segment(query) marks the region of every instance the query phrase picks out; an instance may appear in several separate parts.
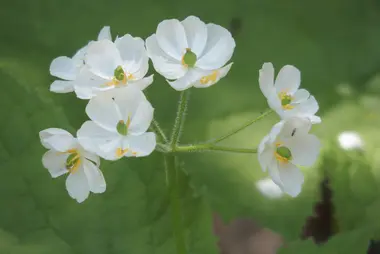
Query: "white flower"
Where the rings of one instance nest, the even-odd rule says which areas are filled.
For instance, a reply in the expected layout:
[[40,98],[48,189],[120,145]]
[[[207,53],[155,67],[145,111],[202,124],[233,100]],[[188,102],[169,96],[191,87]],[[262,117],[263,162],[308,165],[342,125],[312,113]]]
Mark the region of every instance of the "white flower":
[[154,132],[146,132],[150,125],[153,118],[153,108],[144,95],[139,89],[131,87],[127,87],[119,89],[114,89],[100,94],[90,100],[86,108],[86,113],[92,121],[88,121],[84,123],[78,132],[78,138],[83,147],[98,154],[100,156],[108,160],[116,160],[124,156],[128,157],[132,156],[139,157],[149,155],[155,149],[156,143],[156,138]]
[[359,150],[363,149],[364,145],[364,142],[361,137],[359,133],[352,131],[343,131],[345,132],[341,132],[338,136],[338,140],[340,147],[344,149],[345,150],[352,150],[359,149]]
[[102,173],[99,168],[100,160],[98,156],[83,149],[83,148],[71,134],[64,130],[55,128],[50,128],[40,132],[39,134],[42,145],[49,150],[43,155],[42,162],[45,168],[47,168],[53,178],[60,176],[67,173],[69,174],[66,180],[66,187],[69,195],[80,203],[87,199],[90,192],[97,193],[103,193],[106,189],[106,184]]
[[117,38],[114,42],[107,40],[96,41],[89,44],[85,58],[86,67],[78,79],[78,88],[76,92],[78,97],[82,99],[90,99],[100,92],[127,86],[132,86],[142,90],[149,86],[153,81],[153,75],[145,78],[149,65],[149,61],[143,40],[137,37],[133,37],[128,34],[120,38]]
[[314,123],[320,123],[321,119],[315,115],[319,108],[319,106],[315,98],[305,89],[299,89],[301,81],[301,76],[300,72],[296,67],[289,65],[284,66],[279,72],[275,81],[274,80],[274,69],[272,63],[264,63],[261,70],[259,72],[259,82],[260,88],[267,100],[270,107],[277,112],[282,119],[284,119],[295,116],[309,118]]
[[317,137],[308,133],[311,127],[311,121],[307,118],[301,118],[293,117],[282,121],[274,125],[269,135],[265,136],[261,142],[258,149],[258,160],[264,172],[268,169],[272,180],[286,193],[294,197],[300,193],[304,178],[302,173],[296,165],[305,166],[310,166],[316,161],[320,148],[320,143]]
[[[50,66],[50,74],[61,79],[53,82],[50,87],[50,91],[57,93],[66,93],[73,92],[75,89],[76,80],[84,65],[84,57],[87,49],[87,45],[76,52],[76,54],[71,58],[64,56],[59,56],[53,60]],[[110,27],[107,26],[102,28],[98,35],[98,40],[111,40]]]
[[264,178],[266,179],[262,179],[256,182],[256,188],[266,197],[273,199],[281,198],[283,196],[283,192],[280,187],[276,184],[275,184],[271,178]]
[[235,42],[228,30],[218,25],[211,23],[207,25],[198,18],[193,16],[190,16],[181,22],[176,19],[164,20],[158,26],[155,34],[151,35],[146,41],[146,45],[149,57],[151,58],[156,71],[165,77],[173,88],[177,90],[184,90],[192,86],[201,88],[213,85],[226,75],[230,69],[232,64],[224,66],[230,59],[233,53],[235,46]]

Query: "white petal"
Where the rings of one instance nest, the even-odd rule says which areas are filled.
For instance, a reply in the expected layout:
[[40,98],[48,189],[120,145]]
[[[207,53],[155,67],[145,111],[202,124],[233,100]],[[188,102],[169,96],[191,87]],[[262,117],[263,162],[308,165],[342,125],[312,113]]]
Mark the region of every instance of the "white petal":
[[75,80],[76,77],[78,72],[78,69],[75,63],[72,59],[65,56],[61,56],[56,58],[52,61],[52,62],[50,66],[50,73],[51,75],[62,79],[69,80]]
[[84,64],[84,57],[87,51],[87,46],[89,45],[87,45],[78,50],[72,58],[72,59],[75,63],[77,67],[78,68],[82,67]]
[[42,160],[43,165],[49,172],[53,178],[59,177],[60,176],[68,172],[68,171],[65,166],[66,160],[68,156],[68,154],[66,154],[51,150],[49,150],[43,155]]
[[[311,121],[311,117],[315,115],[315,113],[319,110],[319,106],[314,96],[310,96],[307,100],[302,102],[302,103],[297,104],[293,109],[285,111],[284,114],[285,118],[288,118],[293,116],[304,117],[308,117]],[[314,120],[316,120],[315,117]]]
[[100,160],[99,156],[94,153],[83,149],[85,151],[81,151],[81,155],[88,160],[94,163],[98,168],[100,165]]
[[185,30],[188,46],[190,48],[192,52],[196,54],[198,57],[201,56],[206,45],[207,39],[207,28],[204,22],[202,21],[197,17],[193,16],[190,16],[181,22]]
[[75,87],[74,85],[75,92],[78,98],[83,99],[90,99],[95,96],[100,91],[105,91],[113,89],[115,87],[112,85],[106,85],[112,80],[110,79],[105,79],[101,77],[96,75],[90,71],[88,67],[84,67],[79,74],[75,82]]
[[152,85],[154,75],[153,74],[149,76],[140,80],[134,81],[129,82],[128,85],[133,86],[137,88],[142,91],[143,90],[149,86],[151,83]]
[[271,136],[267,135],[262,140],[259,145],[258,152],[258,160],[260,164],[262,171],[265,172],[273,159],[274,155],[274,151],[271,146],[270,141],[270,137]]
[[112,38],[110,28],[109,26],[104,26],[99,33],[98,36],[97,40],[99,41],[102,40],[108,40],[112,41]]
[[284,146],[290,149],[292,156],[292,163],[297,165],[304,166],[312,166],[316,161],[319,154],[321,145],[320,142],[316,136],[311,134],[305,135],[300,135],[284,140]]
[[185,30],[182,24],[178,20],[174,19],[166,20],[159,23],[156,33],[156,37],[159,45],[162,50],[167,54],[177,60],[181,61],[182,56],[185,52],[186,48],[188,48],[187,40]]
[[272,94],[276,93],[274,86],[274,69],[272,63],[264,63],[262,67],[259,72],[259,83],[260,89],[265,97],[268,99]]
[[298,195],[301,191],[302,185],[304,181],[304,177],[301,171],[294,165],[290,163],[280,163],[279,166],[279,174],[282,184],[282,190],[291,196],[294,197],[298,196]]
[[105,159],[111,159],[115,157],[115,149],[120,144],[116,143],[120,140],[120,135],[114,132],[110,132],[91,121],[86,121],[81,127],[78,131],[77,136],[78,136],[78,140],[82,147],[87,150],[95,153],[101,157]]
[[219,68],[225,65],[229,61],[232,56],[236,44],[229,31],[221,26],[214,24],[207,24],[208,33],[206,46],[203,52],[203,55],[199,57],[197,63],[196,61],[196,66],[202,69],[207,70],[214,70]]
[[140,135],[147,131],[152,121],[153,117],[154,110],[150,103],[146,100],[142,100],[139,105],[131,120],[131,122],[128,131],[133,135]]
[[39,132],[39,136],[42,144],[45,148],[49,149],[53,149],[57,151],[64,152],[70,149],[75,147],[77,143],[75,138],[68,132],[62,129],[56,128],[50,128]]
[[[132,154],[132,156],[141,157],[146,156],[152,153],[154,150],[156,146],[156,137],[154,133],[152,132],[148,132],[138,136],[128,136],[126,140],[127,140],[130,149],[132,153],[137,153],[134,155]],[[128,152],[127,156],[129,155],[130,157],[131,153],[129,153]]]
[[305,101],[310,97],[310,93],[306,90],[304,89],[300,89],[298,90],[297,90],[293,96],[292,104],[295,103],[301,103]]
[[86,175],[89,187],[89,190],[94,193],[101,193],[105,192],[106,188],[106,183],[103,175],[100,169],[95,166],[94,164],[89,161],[85,160],[83,163],[83,167],[85,175]]
[[312,124],[317,124],[321,123],[321,118],[317,116],[313,115],[311,116],[309,116],[309,118]]
[[134,74],[133,75],[136,80],[143,78],[146,74],[148,70],[148,61],[149,59],[145,47],[145,43],[141,38],[135,37],[135,38],[128,34],[114,41],[120,53],[123,63],[124,70],[128,73]]
[[167,80],[167,81],[175,90],[180,91],[185,90],[189,88],[195,84],[203,77],[204,73],[204,71],[202,71],[196,68],[192,68],[181,78],[178,79],[174,81],[171,81]]
[[300,85],[301,79],[301,75],[299,70],[295,67],[290,65],[285,65],[279,72],[276,79],[275,83],[275,87],[277,91],[277,93],[284,92],[292,94],[296,92]]
[[137,88],[132,86],[127,86],[129,87],[125,87],[111,91],[107,92],[108,93],[113,94],[114,102],[116,104],[121,117],[120,120],[127,121],[129,116],[132,120],[133,119],[136,113],[139,106],[143,101],[147,101],[147,100],[143,92]]
[[181,63],[181,61],[173,58],[165,53],[159,46],[155,34],[146,39],[146,44],[148,56],[150,57],[153,63],[155,70],[167,79],[177,79],[182,77],[186,74],[187,70]]
[[211,86],[218,82],[221,79],[227,75],[233,63],[231,63],[217,70],[213,71],[206,71],[206,72],[201,78],[201,79],[194,84],[194,87],[201,88],[206,88]]
[[111,132],[116,132],[116,127],[119,121],[123,119],[118,104],[116,103],[116,99],[115,90],[121,91],[121,89],[116,89],[99,94],[91,99],[87,105],[85,110],[90,119],[103,128]]
[[66,180],[66,187],[69,194],[69,195],[79,203],[81,203],[88,198],[90,192],[88,182],[82,166],[82,164],[75,173],[69,175]]
[[74,86],[75,82],[71,81],[67,81],[57,80],[51,84],[50,89],[51,92],[60,93],[66,93],[73,92],[74,90]]
[[283,184],[280,177],[279,170],[279,166],[278,162],[274,156],[270,162],[269,162],[268,166],[268,170],[271,178],[273,182],[281,188],[282,191],[283,189]]
[[305,136],[310,130],[312,126],[311,122],[308,118],[304,117],[291,117],[283,121],[283,126],[281,130],[280,136],[284,138],[288,138],[295,137],[299,135]]
[[269,134],[269,141],[267,141],[271,143],[275,142],[280,134],[281,133],[282,133],[284,127],[285,121],[281,121],[279,122],[273,126]]
[[96,41],[89,44],[85,58],[85,62],[93,73],[103,78],[108,79],[112,79],[115,70],[118,66],[122,66],[122,60],[118,50],[115,44],[108,40],[104,40],[100,41]]

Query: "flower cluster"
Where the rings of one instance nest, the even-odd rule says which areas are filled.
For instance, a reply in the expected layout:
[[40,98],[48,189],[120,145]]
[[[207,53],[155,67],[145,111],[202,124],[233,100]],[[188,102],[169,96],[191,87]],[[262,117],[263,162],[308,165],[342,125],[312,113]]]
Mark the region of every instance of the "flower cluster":
[[[51,84],[50,91],[58,93],[74,92],[79,99],[88,100],[85,111],[90,120],[84,122],[77,132],[77,139],[65,130],[54,128],[47,129],[40,132],[41,143],[49,150],[43,156],[42,163],[54,178],[67,173],[66,186],[69,195],[81,203],[92,193],[103,193],[106,189],[106,184],[100,168],[100,158],[107,160],[116,160],[126,157],[140,157],[150,155],[156,148],[156,133],[148,131],[153,120],[154,109],[143,93],[144,89],[153,83],[153,75],[147,76],[150,58],[156,71],[163,76],[171,87],[180,92],[192,87],[201,88],[210,87],[226,76],[233,64],[229,62],[235,49],[235,42],[228,30],[216,24],[206,24],[197,17],[190,16],[182,21],[174,19],[162,21],[158,26],[156,32],[145,40],[126,34],[113,40],[109,27],[104,27],[100,32],[96,41],[91,41],[75,53],[73,57],[60,56],[52,61],[50,68],[50,74],[60,79]],[[309,133],[312,124],[321,122],[320,118],[314,114],[318,111],[317,101],[305,90],[300,88],[300,71],[292,66],[283,66],[274,82],[274,70],[272,64],[266,62],[260,71],[259,79],[260,87],[270,106],[282,119],[261,142],[258,149],[258,158],[263,170],[268,170],[274,182],[286,193],[295,196],[300,192],[304,177],[296,165],[309,166],[316,160],[320,145],[318,139]],[[174,138],[171,148],[175,149],[176,143]]]
[[228,30],[215,24],[206,24],[196,17],[191,16],[182,21],[174,19],[162,21],[158,26],[155,34],[145,40],[127,34],[113,40],[109,27],[104,27],[100,32],[96,41],[91,41],[75,53],[74,57],[61,56],[53,60],[50,66],[50,74],[60,79],[51,84],[50,91],[57,93],[65,93],[74,92],[79,99],[89,100],[85,110],[90,120],[85,122],[77,132],[77,139],[65,130],[54,128],[47,129],[40,132],[41,143],[50,151],[45,153],[42,160],[44,167],[48,169],[53,178],[67,173],[66,187],[70,196],[79,202],[83,202],[88,197],[90,192],[101,193],[106,190],[106,184],[100,168],[100,157],[106,160],[117,160],[123,157],[136,157],[147,156],[152,153],[156,146],[156,134],[148,131],[153,119],[154,109],[142,91],[153,83],[153,75],[146,77],[149,67],[149,57],[157,72],[166,78],[168,83],[176,90],[184,90],[192,86],[202,88],[213,85],[226,75],[231,67],[232,63],[224,66],[230,59],[235,47],[235,42]]

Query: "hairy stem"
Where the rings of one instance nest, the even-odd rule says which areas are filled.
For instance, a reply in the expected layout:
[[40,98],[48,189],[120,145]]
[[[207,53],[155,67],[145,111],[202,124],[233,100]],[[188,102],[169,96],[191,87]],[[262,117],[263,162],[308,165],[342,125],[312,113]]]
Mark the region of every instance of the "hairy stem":
[[175,122],[172,134],[171,141],[171,145],[173,149],[176,146],[179,141],[183,125],[184,124],[186,111],[189,94],[189,90],[186,90],[181,92],[178,106],[177,111]]
[[206,144],[186,145],[175,146],[174,152],[192,152],[211,151],[220,151],[225,152],[244,153],[251,153],[249,154],[257,153],[257,149],[237,148],[228,147],[224,146],[220,146],[206,143]]
[[164,143],[168,143],[169,140],[168,139],[166,135],[162,129],[161,128],[159,124],[156,119],[153,118],[152,123],[153,128],[155,133],[159,135],[162,139]]
[[166,154],[164,156],[165,162],[165,166],[167,174],[168,182],[168,186],[170,194],[170,199],[171,213],[173,232],[174,237],[176,245],[176,254],[187,254],[186,247],[183,227],[182,212],[180,198],[178,179],[178,169],[176,163],[176,158],[174,155]]

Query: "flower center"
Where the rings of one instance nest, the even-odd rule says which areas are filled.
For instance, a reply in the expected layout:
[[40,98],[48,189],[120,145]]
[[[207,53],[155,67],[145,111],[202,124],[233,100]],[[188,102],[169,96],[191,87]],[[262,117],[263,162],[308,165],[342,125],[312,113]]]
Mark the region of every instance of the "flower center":
[[124,81],[122,80],[126,79],[126,76],[124,71],[122,67],[120,66],[118,66],[114,71],[114,75],[115,79],[119,81]]
[[123,156],[124,154],[128,152],[128,149],[117,148],[116,151],[116,156],[119,158]]
[[134,79],[134,76],[131,74],[127,74],[122,67],[123,66],[118,66],[114,71],[114,76],[112,80],[112,81],[106,83],[106,86],[117,86],[121,84],[125,85],[126,83],[127,85],[128,80],[130,80]]
[[69,155],[66,160],[65,166],[67,170],[71,173],[75,173],[78,169],[81,162],[80,155],[77,149],[71,149],[66,152],[69,153]]
[[210,75],[206,76],[204,76],[200,79],[200,83],[203,85],[205,85],[209,83],[210,82],[216,82],[217,78],[218,78],[219,72],[217,71],[213,71]]
[[294,107],[291,103],[293,99],[291,95],[290,95],[285,92],[280,92],[279,95],[280,101],[281,99],[281,104],[283,108],[283,109],[288,110],[293,109]]
[[190,48],[186,48],[186,52],[183,56],[182,59],[182,65],[184,65],[186,67],[190,67],[190,68],[194,67],[197,60],[197,58],[196,54],[192,52]]
[[281,146],[281,144],[276,144],[277,147],[275,152],[275,156],[278,161],[286,163],[290,160],[292,159],[292,155],[290,149],[284,146]]
[[128,115],[128,118],[126,122],[123,121],[125,120],[121,120],[118,122],[116,127],[117,131],[120,135],[127,136],[128,132],[128,129],[131,122],[131,119]]

